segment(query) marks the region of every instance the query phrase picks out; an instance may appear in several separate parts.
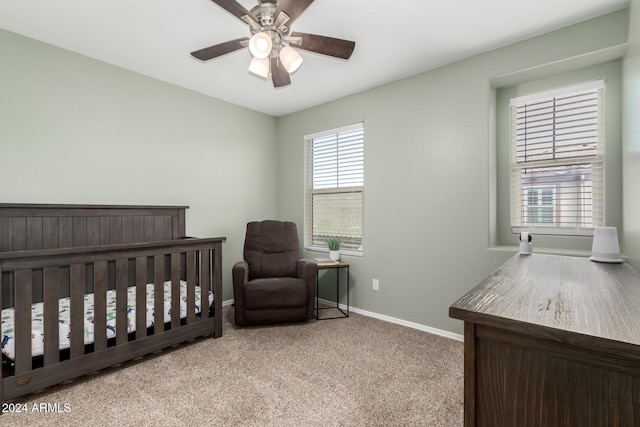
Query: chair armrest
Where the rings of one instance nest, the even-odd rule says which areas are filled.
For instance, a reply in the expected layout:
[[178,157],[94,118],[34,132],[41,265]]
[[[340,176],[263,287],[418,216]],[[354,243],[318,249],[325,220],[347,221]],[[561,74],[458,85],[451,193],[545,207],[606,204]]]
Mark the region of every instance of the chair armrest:
[[233,266],[232,273],[234,300],[234,308],[236,325],[244,326],[244,288],[248,281],[248,276],[249,268],[247,262],[243,261],[239,261]]
[[248,281],[248,277],[249,267],[247,261],[240,261],[235,263],[233,267],[232,273],[234,286],[237,284],[241,284],[243,287]]
[[316,293],[317,271],[317,263],[309,259],[301,259],[297,261],[297,276],[305,281],[307,286],[308,300],[307,307],[308,309],[307,318],[310,319],[314,317],[314,312]]
[[299,259],[297,262],[297,274],[298,278],[304,279],[306,282],[308,278],[315,286],[317,269],[317,263],[309,259]]

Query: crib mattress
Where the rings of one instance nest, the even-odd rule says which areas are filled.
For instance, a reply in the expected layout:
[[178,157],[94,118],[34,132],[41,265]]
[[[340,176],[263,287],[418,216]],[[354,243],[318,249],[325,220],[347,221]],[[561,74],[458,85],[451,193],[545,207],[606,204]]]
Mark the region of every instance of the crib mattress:
[[[1,311],[2,353],[11,360],[15,360],[15,339],[14,308],[8,308]],[[40,356],[44,354],[44,334],[43,303],[32,304],[32,356]],[[59,302],[59,345],[61,350],[70,348],[70,298],[61,298]],[[84,298],[84,344],[90,344],[94,342],[94,294],[87,294]],[[107,338],[112,338],[116,336],[116,290],[108,290],[107,295]],[[136,288],[131,286],[128,290],[127,315],[127,328],[129,333],[136,330]],[[146,284],[146,328],[153,326],[155,321],[154,310],[154,284]],[[164,282],[164,316],[163,323],[169,322],[171,318],[171,282]],[[180,281],[180,317],[185,319],[187,307],[187,291],[186,282]],[[201,294],[200,287],[195,286],[195,314],[201,313]],[[209,291],[209,303],[206,307],[210,306],[213,301],[213,293]]]

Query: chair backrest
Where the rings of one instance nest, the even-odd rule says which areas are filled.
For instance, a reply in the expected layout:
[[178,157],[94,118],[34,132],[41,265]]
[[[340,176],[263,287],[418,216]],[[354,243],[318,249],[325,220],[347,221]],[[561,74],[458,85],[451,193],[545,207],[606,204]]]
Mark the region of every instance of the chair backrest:
[[249,280],[264,277],[295,277],[297,273],[296,263],[300,258],[300,250],[296,223],[271,220],[249,222],[247,226],[244,249],[244,258],[249,266]]

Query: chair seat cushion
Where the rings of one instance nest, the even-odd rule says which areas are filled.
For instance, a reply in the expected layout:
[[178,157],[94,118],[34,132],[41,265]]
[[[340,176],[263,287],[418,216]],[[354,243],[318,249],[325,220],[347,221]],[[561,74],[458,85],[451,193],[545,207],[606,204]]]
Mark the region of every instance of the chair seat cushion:
[[307,305],[308,296],[306,283],[301,279],[290,277],[273,277],[271,278],[261,278],[250,281],[245,285],[244,292],[244,302],[245,308],[250,310],[275,308],[298,307]]

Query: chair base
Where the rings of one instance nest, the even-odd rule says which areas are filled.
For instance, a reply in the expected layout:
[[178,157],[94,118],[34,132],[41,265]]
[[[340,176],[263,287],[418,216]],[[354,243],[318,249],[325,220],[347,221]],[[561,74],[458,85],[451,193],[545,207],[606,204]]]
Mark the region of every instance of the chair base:
[[305,307],[299,307],[295,308],[279,308],[255,310],[251,310],[245,309],[241,316],[235,315],[236,326],[253,326],[270,324],[289,323],[298,323],[307,321],[314,316],[308,317],[308,309]]

